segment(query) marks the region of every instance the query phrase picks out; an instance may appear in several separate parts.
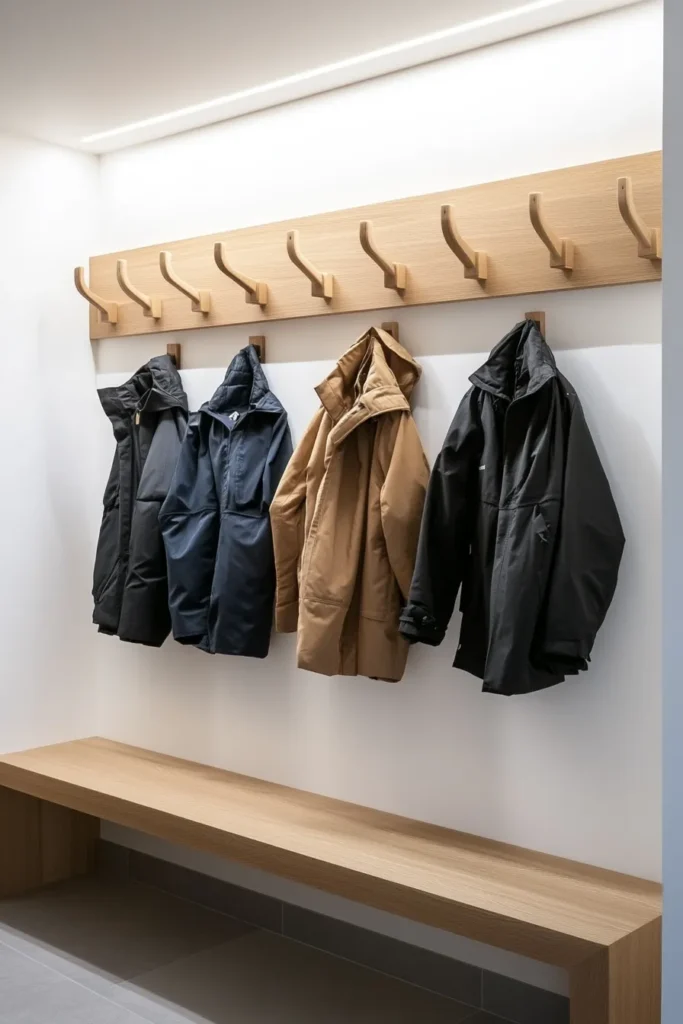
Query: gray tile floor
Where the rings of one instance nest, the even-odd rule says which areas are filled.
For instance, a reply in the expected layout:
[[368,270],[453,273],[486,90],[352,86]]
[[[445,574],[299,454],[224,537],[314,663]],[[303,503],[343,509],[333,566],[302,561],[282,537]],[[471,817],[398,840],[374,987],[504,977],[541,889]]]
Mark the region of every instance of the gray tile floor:
[[135,883],[85,880],[54,887],[35,895],[0,902],[0,1024],[242,1024],[463,1024],[496,1024],[497,1019],[431,993],[275,935],[251,929],[217,913]]

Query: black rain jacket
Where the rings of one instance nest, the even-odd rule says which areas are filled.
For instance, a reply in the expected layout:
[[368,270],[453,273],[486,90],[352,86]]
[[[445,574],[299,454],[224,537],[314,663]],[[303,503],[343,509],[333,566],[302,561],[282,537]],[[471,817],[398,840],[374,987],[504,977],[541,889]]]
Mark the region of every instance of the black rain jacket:
[[263,658],[268,654],[272,624],[275,588],[274,554],[269,515],[270,503],[293,450],[286,411],[271,391],[252,345],[237,353],[213,399],[192,416],[170,491],[161,511],[161,527],[166,548],[169,580],[169,599],[174,636],[180,643],[197,646],[210,653],[233,654]]
[[95,603],[93,619],[101,632],[119,636],[122,640],[159,647],[170,632],[165,552],[158,519],[160,507],[168,492],[187,425],[187,399],[175,364],[169,356],[163,355],[152,359],[123,385],[99,390],[102,407],[111,421],[116,442],[116,450],[104,497],[104,508],[95,563],[93,593]]
[[509,695],[537,690],[557,683],[587,667],[595,637],[613,598],[624,541],[618,513],[575,390],[557,369],[553,355],[533,321],[519,323],[492,352],[487,362],[470,378],[473,386],[461,402],[431,476],[421,528],[416,568],[400,628],[406,639],[437,645],[443,640],[461,584],[462,626],[454,665],[483,679],[483,690]]

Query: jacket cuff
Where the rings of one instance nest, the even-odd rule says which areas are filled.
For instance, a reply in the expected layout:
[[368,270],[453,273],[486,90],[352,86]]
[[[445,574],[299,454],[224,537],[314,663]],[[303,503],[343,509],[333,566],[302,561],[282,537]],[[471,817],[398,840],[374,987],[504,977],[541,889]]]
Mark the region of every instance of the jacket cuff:
[[399,628],[402,636],[411,644],[419,642],[432,646],[439,646],[445,635],[445,630],[440,627],[433,616],[415,607],[406,607],[401,615]]
[[298,601],[294,601],[286,604],[276,606],[275,615],[275,628],[277,633],[289,633],[296,632],[298,627]]
[[576,675],[587,669],[590,661],[590,645],[585,641],[556,641],[544,644],[541,653],[540,660],[545,670],[568,675]]

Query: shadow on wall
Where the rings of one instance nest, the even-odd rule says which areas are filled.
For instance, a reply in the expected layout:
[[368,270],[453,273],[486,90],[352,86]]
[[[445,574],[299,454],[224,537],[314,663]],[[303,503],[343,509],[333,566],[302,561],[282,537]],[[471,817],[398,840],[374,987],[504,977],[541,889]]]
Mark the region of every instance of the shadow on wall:
[[580,291],[581,302],[573,292],[451,303],[288,320],[182,332],[162,332],[157,335],[96,341],[93,345],[98,373],[131,373],[152,356],[165,352],[167,343],[181,342],[183,369],[226,366],[239,349],[248,342],[249,334],[265,333],[268,344],[268,363],[335,360],[371,325],[395,317],[400,323],[402,341],[414,356],[486,353],[530,310],[544,309],[548,317],[548,341],[555,350],[617,345],[636,338],[640,343],[658,343],[661,339],[661,317],[652,318],[656,303],[642,300],[648,296],[661,294],[660,282]]

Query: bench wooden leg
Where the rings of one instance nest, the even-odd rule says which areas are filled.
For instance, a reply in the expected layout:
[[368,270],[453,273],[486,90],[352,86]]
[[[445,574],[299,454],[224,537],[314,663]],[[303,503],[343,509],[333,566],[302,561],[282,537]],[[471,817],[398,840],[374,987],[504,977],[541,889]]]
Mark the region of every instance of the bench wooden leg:
[[0,898],[19,895],[42,886],[88,873],[94,869],[95,850],[99,831],[99,820],[0,786]]
[[575,967],[570,975],[570,992],[571,1024],[661,1024],[661,918],[647,925]]

